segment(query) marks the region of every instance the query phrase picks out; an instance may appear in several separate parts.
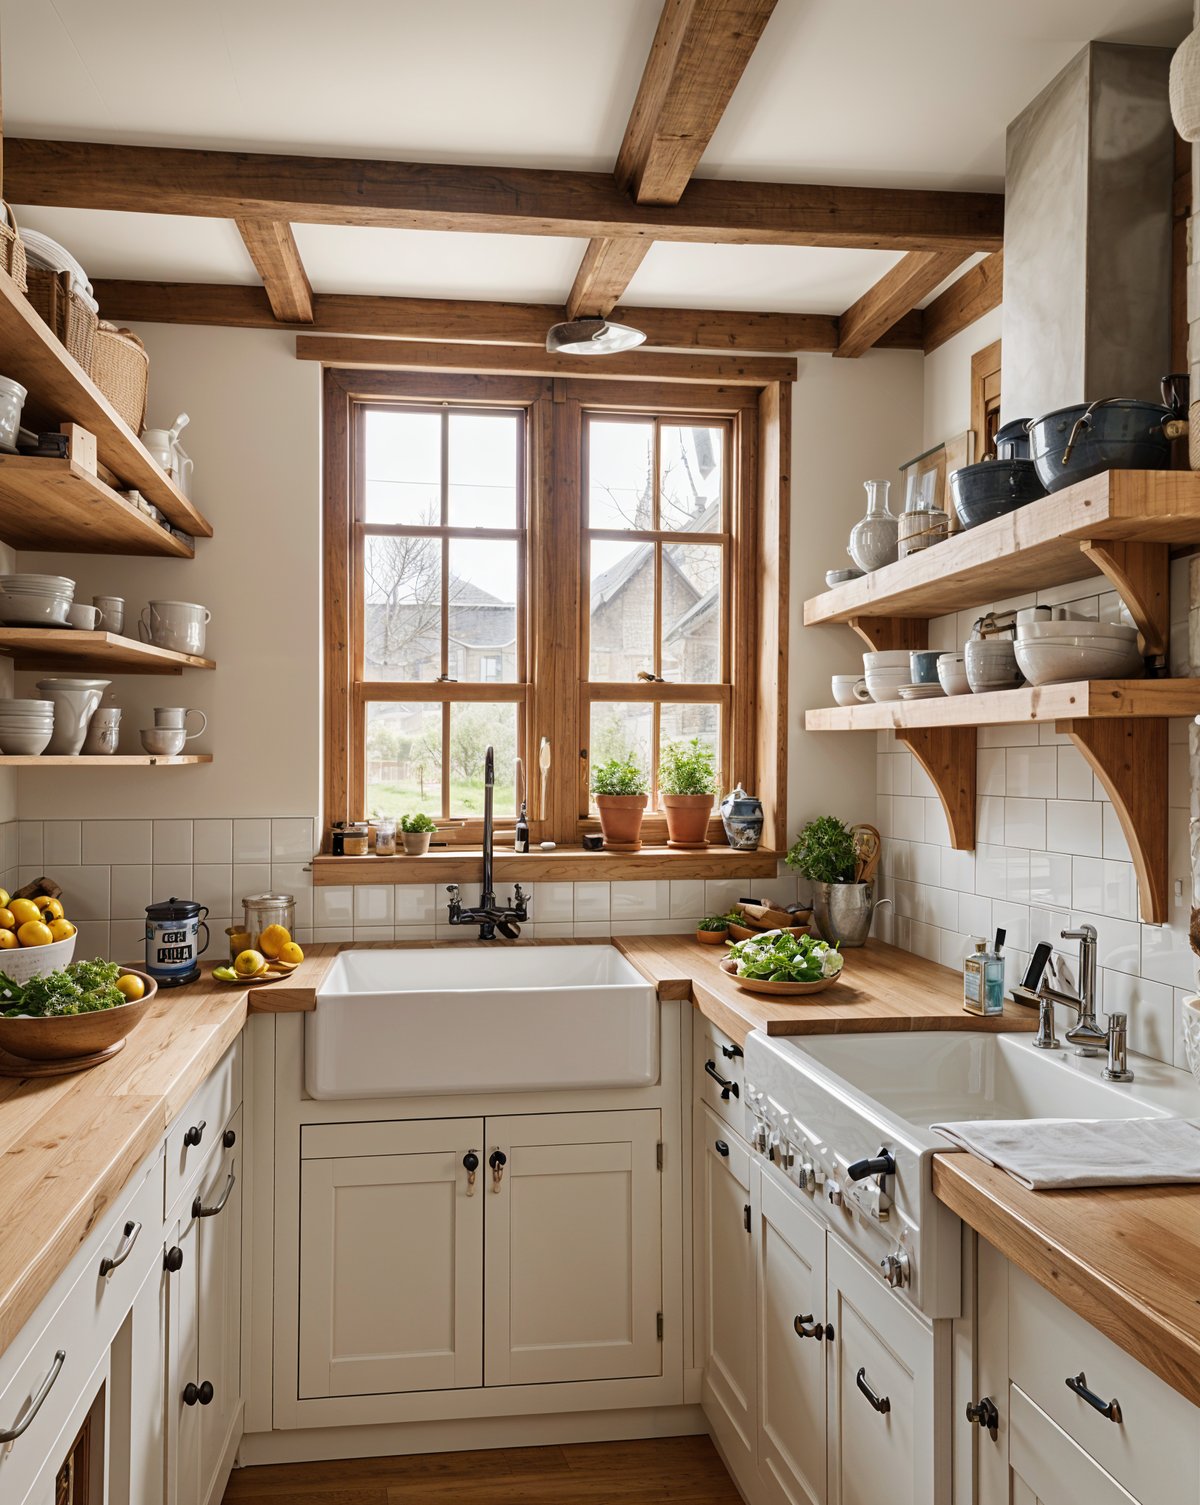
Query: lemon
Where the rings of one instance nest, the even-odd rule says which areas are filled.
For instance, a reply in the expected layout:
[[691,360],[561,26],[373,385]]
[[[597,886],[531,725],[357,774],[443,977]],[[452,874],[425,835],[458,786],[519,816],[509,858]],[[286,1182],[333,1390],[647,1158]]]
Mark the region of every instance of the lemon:
[[37,947],[51,944],[54,938],[49,927],[39,920],[31,920],[22,923],[17,933],[21,946],[26,947]]
[[6,889],[0,888],[0,907],[8,907],[10,900],[10,894]]
[[0,907],[0,928],[15,930],[17,922],[11,910],[5,907]]
[[272,924],[265,928],[259,936],[259,948],[264,955],[269,958],[275,958],[282,954],[283,949],[292,942],[291,934],[285,926],[278,924]]
[[119,991],[123,993],[129,1001],[137,1001],[145,995],[145,985],[140,977],[132,973],[125,973],[118,977],[115,985]]
[[41,920],[41,912],[35,902],[26,898],[12,899],[8,906],[18,927],[28,922]]
[[35,901],[43,911],[43,916],[48,924],[53,919],[63,919],[65,912],[62,903],[56,899],[47,899],[44,904],[40,901]]
[[55,942],[69,939],[76,934],[76,927],[69,921],[60,916],[52,919],[48,922],[48,928]]
[[299,944],[290,940],[280,949],[279,960],[292,965],[297,965],[304,960],[304,952]]
[[234,963],[234,969],[240,978],[250,978],[267,969],[267,963],[265,957],[258,951],[251,949],[240,953]]
[[16,935],[12,929],[5,928],[0,930],[0,949],[10,949],[18,947],[20,943]]

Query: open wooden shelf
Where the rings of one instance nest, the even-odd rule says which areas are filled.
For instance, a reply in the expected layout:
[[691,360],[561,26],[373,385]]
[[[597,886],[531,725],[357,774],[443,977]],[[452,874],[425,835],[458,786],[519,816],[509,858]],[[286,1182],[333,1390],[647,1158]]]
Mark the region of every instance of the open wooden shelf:
[[1200,474],[1189,471],[1111,471],[1067,488],[808,600],[803,608],[805,626],[842,622],[854,628],[871,648],[925,647],[928,620],[955,610],[1101,574],[1120,593],[1143,637],[1146,655],[1165,655],[1169,625],[1168,576],[1170,546],[1200,542]]
[[93,768],[116,767],[180,766],[212,763],[213,757],[209,754],[183,754],[174,756],[130,755],[41,755],[33,756],[0,754],[0,766],[19,767],[86,767]]
[[1092,719],[1178,717],[1200,714],[1200,679],[1143,679],[1135,680],[1094,680],[922,700],[887,702],[809,710],[804,716],[807,731],[877,730],[942,727],[974,727],[1032,722],[1057,722],[1085,717]]
[[189,559],[195,556],[191,546],[146,515],[106,484],[68,459],[38,458],[0,453],[0,538],[14,548],[128,555],[157,555]]
[[[0,349],[4,374],[27,388],[25,426],[57,429],[64,422],[75,422],[96,436],[98,459],[129,488],[136,489],[174,525],[194,536],[212,536],[212,526],[153,459],[105,396],[35,312],[9,276],[0,269]],[[78,538],[75,547],[87,547]]]
[[0,627],[0,653],[11,655],[16,669],[49,672],[81,668],[93,672],[172,674],[181,674],[186,667],[210,671],[216,667],[214,660],[178,652],[103,631],[85,631],[66,628]]

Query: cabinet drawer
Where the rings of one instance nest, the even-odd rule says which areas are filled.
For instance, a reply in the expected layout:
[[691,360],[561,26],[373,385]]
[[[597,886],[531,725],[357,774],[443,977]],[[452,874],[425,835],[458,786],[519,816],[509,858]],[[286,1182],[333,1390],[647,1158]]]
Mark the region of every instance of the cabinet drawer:
[[[25,1432],[8,1447],[0,1447],[0,1501],[22,1500],[51,1453],[58,1435],[83,1397],[88,1380],[109,1348],[147,1274],[161,1255],[161,1163],[159,1159],[137,1182],[117,1211],[108,1214],[99,1244],[89,1242],[86,1261],[61,1303],[38,1332],[36,1319],[15,1338],[12,1352],[18,1356],[14,1374],[0,1393],[0,1429],[9,1429],[23,1422],[40,1391],[52,1380],[41,1404]],[[103,1276],[100,1272],[102,1259],[121,1259],[121,1264]]]
[[222,1131],[242,1099],[242,1048],[240,1037],[222,1059],[211,1075],[196,1092],[169,1129],[167,1138],[164,1216],[170,1215],[180,1197],[191,1189],[215,1148],[219,1147]]
[[[1135,1497],[1163,1505],[1195,1505],[1200,1489],[1200,1411],[1021,1271],[1010,1267],[1009,1304],[1010,1377],[1013,1383]],[[1114,1423],[1071,1390],[1065,1380],[1085,1373],[1087,1388],[1105,1402],[1119,1401],[1122,1420]]]
[[[1015,1505],[1030,1501],[1043,1501],[1053,1505],[1135,1505],[1128,1493],[1015,1385],[1010,1388],[1009,1462],[1011,1473],[1011,1498]],[[1154,1505],[1165,1497],[1154,1495]]]
[[[697,1097],[740,1135],[746,1139],[746,1116],[744,1104],[744,1061],[742,1049],[710,1021],[704,1020],[702,1030],[698,1032],[698,1052],[696,1064]],[[729,1085],[724,1089],[713,1074],[714,1071]]]

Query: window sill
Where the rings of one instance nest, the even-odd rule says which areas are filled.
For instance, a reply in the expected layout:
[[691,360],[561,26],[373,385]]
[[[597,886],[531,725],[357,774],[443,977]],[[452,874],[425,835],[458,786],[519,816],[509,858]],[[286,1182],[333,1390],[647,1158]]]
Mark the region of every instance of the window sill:
[[[496,852],[494,873],[497,884],[520,880],[532,883],[548,881],[576,882],[674,878],[678,879],[775,878],[780,854],[764,849],[754,852],[738,852],[719,846],[700,852],[646,846],[636,853],[622,853],[563,847],[547,852],[536,849],[521,855],[501,849]],[[423,856],[365,857],[316,856],[312,864],[314,886],[373,884],[407,884],[481,881],[483,856],[479,849],[458,848],[432,851]]]

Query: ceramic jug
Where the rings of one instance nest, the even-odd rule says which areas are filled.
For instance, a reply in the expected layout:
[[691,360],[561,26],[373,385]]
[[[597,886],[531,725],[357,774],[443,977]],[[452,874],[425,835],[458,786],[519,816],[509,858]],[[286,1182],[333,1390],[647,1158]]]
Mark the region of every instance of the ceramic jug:
[[851,531],[848,552],[860,569],[870,572],[896,561],[898,557],[898,535],[899,521],[888,509],[888,495],[891,483],[886,480],[870,480],[863,483],[868,499],[868,512]]
[[739,783],[721,802],[720,808],[723,824],[730,847],[735,850],[754,851],[760,844],[764,822],[764,814],[761,799],[747,794]]
[[[209,930],[204,922],[209,910],[195,901],[172,898],[146,907],[146,972],[162,987],[179,986],[196,980],[200,976],[198,960],[209,944]],[[204,931],[202,945],[199,932]]]

